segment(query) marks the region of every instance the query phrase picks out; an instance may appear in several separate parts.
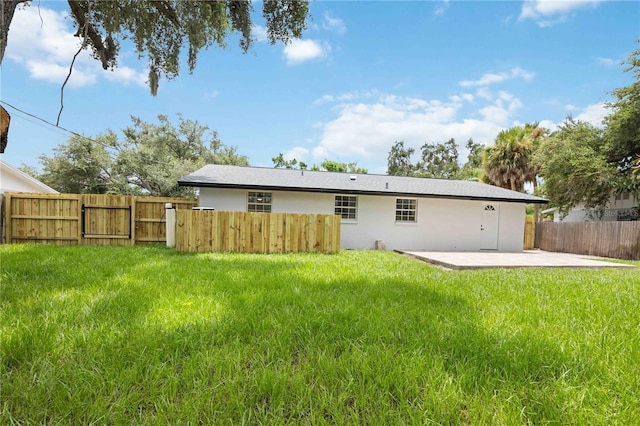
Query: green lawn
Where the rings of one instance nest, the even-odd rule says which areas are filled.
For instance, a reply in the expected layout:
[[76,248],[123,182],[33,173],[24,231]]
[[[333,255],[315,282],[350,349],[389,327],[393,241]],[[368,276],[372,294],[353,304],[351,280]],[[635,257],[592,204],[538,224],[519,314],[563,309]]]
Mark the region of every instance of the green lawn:
[[523,269],[519,270],[444,271],[394,253],[374,251],[344,251],[337,255],[284,255],[180,254],[162,247],[113,248],[13,245],[0,247],[0,424],[484,424],[634,424],[640,417],[640,270]]

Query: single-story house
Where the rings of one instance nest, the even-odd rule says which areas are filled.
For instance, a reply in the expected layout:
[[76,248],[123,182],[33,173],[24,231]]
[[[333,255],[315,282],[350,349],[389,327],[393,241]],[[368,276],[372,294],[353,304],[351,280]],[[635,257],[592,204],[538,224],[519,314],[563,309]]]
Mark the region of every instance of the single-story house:
[[602,212],[594,209],[588,209],[583,206],[578,206],[570,210],[563,218],[558,208],[547,209],[542,212],[544,214],[553,214],[553,222],[579,222],[592,221],[596,222],[601,221],[631,221],[640,220],[638,212],[638,207],[640,204],[640,193],[625,192],[618,194],[612,195],[606,207]]
[[382,245],[391,250],[419,250],[476,251],[481,250],[522,251],[526,204],[546,204],[546,199],[473,181],[446,180],[367,174],[337,173],[333,172],[221,165],[208,165],[178,180],[179,185],[199,188],[200,206],[226,211],[334,214],[341,215],[341,249],[372,249]]
[[[57,193],[59,192],[29,175],[7,163],[0,159],[0,205],[2,205],[2,209],[4,209],[4,193],[9,192],[26,192],[49,193]],[[0,236],[0,243],[3,242],[4,233],[3,222],[4,212],[0,212],[0,226],[3,230]]]
[[49,193],[57,193],[59,192],[29,175],[7,163],[0,159],[0,193],[11,192],[26,192]]

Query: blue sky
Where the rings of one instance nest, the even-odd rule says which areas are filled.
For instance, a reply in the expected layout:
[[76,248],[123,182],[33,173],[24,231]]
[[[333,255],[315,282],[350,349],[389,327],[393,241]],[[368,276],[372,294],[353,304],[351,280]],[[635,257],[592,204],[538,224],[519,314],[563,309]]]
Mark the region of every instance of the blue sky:
[[[177,113],[215,129],[224,143],[235,147],[255,166],[272,166],[271,158],[280,152],[311,164],[327,159],[356,163],[374,173],[385,173],[389,148],[398,139],[418,150],[423,144],[455,138],[462,148],[469,137],[490,146],[499,130],[536,120],[553,130],[568,114],[600,125],[610,91],[633,82],[621,63],[639,45],[634,41],[640,38],[640,1],[568,1],[447,1],[316,1],[311,4],[312,18],[302,40],[286,45],[265,43],[259,15],[255,22],[256,43],[248,54],[243,54],[233,38],[226,49],[212,48],[203,52],[193,75],[184,70],[174,81],[161,81],[158,96],[152,98],[146,85],[146,63],[124,44],[116,71],[105,71],[85,53],[79,57],[66,90],[60,126],[91,137],[111,129],[118,132],[130,124],[132,115],[154,123],[158,114],[166,114],[177,124]],[[43,0],[15,13],[1,72],[1,100],[54,123],[60,106],[60,88],[77,47],[64,2]],[[8,148],[1,158],[14,165],[26,164],[38,167],[38,157],[53,154],[53,148],[66,141],[70,135],[7,107],[12,117]],[[460,148],[461,162],[467,157]]]

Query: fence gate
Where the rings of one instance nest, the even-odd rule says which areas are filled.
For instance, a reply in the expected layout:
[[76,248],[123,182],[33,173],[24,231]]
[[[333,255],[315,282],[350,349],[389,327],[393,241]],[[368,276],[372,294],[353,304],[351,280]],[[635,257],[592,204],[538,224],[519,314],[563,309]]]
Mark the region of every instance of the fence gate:
[[123,246],[164,242],[166,240],[164,223],[165,203],[172,203],[179,209],[190,209],[198,205],[197,200],[182,198],[145,197],[99,194],[48,194],[26,193],[5,193],[3,204],[3,234],[5,243],[43,242],[51,244],[104,245]]
[[[130,245],[133,236],[132,227],[132,197],[126,196],[118,196],[86,195],[82,204],[81,217],[81,234],[83,239],[92,241],[84,241],[83,244],[98,245]],[[117,242],[112,240],[127,240]]]

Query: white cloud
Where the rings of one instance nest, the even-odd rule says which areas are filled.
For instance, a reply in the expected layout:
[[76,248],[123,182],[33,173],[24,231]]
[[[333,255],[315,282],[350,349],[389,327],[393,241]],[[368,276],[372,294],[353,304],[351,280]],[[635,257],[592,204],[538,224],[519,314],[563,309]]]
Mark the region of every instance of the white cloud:
[[288,65],[296,65],[310,60],[326,58],[330,52],[330,46],[326,43],[315,40],[303,40],[295,39],[285,46],[284,51],[284,55]]
[[566,21],[571,13],[578,9],[591,7],[595,7],[604,0],[525,0],[523,4],[519,18],[520,21],[527,19],[532,19],[541,27],[548,27]]
[[485,87],[481,87],[476,90],[476,96],[482,99],[491,101],[492,99],[493,101],[493,96],[492,92]]
[[448,9],[450,0],[442,0],[436,7],[435,11],[435,15],[443,15],[446,10]]
[[212,91],[207,91],[203,93],[205,99],[209,100],[213,100],[217,98],[220,94],[221,93],[217,90],[210,90]]
[[[49,81],[58,84],[62,84],[69,73],[69,66],[63,66],[50,62],[27,59],[23,64],[29,72],[30,76],[36,79]],[[74,67],[74,68],[68,82],[70,87],[80,87],[89,85],[95,83],[96,79],[95,74],[89,73],[84,71],[79,67]]]
[[553,132],[557,130],[559,125],[550,120],[543,120],[539,122],[539,126],[547,129],[551,132]]
[[580,120],[588,122],[592,124],[597,127],[603,127],[602,121],[610,112],[604,103],[598,103],[589,105],[582,110],[579,114],[574,117],[576,120]]
[[252,27],[252,34],[256,41],[261,42],[267,41],[268,40],[267,31],[265,27],[258,25],[254,24]]
[[322,96],[314,101],[314,105],[320,105],[326,103],[342,103],[350,101],[354,101],[358,99],[369,98],[375,95],[380,94],[376,91],[368,91],[364,92],[349,92],[336,95],[331,94],[327,94]]
[[598,63],[607,67],[612,67],[620,65],[621,61],[609,58],[597,57],[595,58]]
[[509,93],[502,91],[498,93],[497,98],[493,104],[485,106],[479,110],[480,115],[483,116],[484,120],[504,126],[508,126],[510,124],[510,120],[514,113],[522,107],[522,104],[520,100]]
[[477,80],[465,80],[458,83],[463,87],[481,87],[503,82],[503,81],[520,78],[526,81],[532,80],[535,75],[535,73],[527,71],[521,68],[517,67],[506,72],[498,73],[487,73]]
[[148,75],[148,71],[140,72],[132,68],[125,66],[120,66],[111,71],[106,71],[104,75],[108,80],[115,81],[121,83],[125,85],[132,84],[137,85],[143,87],[147,87]]
[[[568,104],[564,107],[570,111],[580,111],[576,114],[572,114],[573,119],[587,122],[597,127],[602,128],[603,126],[602,121],[611,111],[606,107],[605,103],[590,104],[583,108],[579,108],[574,105]],[[558,129],[559,127],[564,121],[564,119],[561,121],[556,123],[551,120],[543,120],[539,122],[540,126],[548,129],[552,132]]]
[[461,146],[470,138],[482,143],[491,143],[497,134],[506,127],[512,125],[514,113],[523,106],[519,99],[507,92],[500,92],[493,96],[491,102],[483,102],[475,112],[462,113],[463,108],[468,106],[468,100],[474,96],[451,96],[446,102],[385,94],[379,94],[373,99],[344,102],[334,109],[336,117],[322,126],[318,144],[310,150],[315,159],[334,158],[353,160],[378,160],[386,158],[393,141],[404,140],[406,146],[412,147],[418,151],[425,142],[437,142],[455,138]]
[[285,160],[290,160],[295,159],[299,162],[306,162],[306,158],[308,157],[310,151],[306,148],[302,147],[294,147],[283,154]]
[[[12,23],[5,54],[7,58],[23,66],[32,78],[49,81],[61,85],[67,76],[73,58],[79,47],[80,39],[74,36],[72,31],[65,20],[66,14],[42,7],[32,6],[16,10]],[[146,86],[147,72],[141,72],[122,65],[111,72],[102,71],[101,64],[90,56],[89,51],[85,50],[79,54],[75,62],[71,76],[68,83],[70,87],[80,87],[95,84],[99,77],[125,84],[131,84]]]
[[325,11],[323,18],[322,27],[326,30],[334,32],[341,35],[347,32],[347,28],[344,23],[341,19],[337,18],[331,17],[329,13]]

